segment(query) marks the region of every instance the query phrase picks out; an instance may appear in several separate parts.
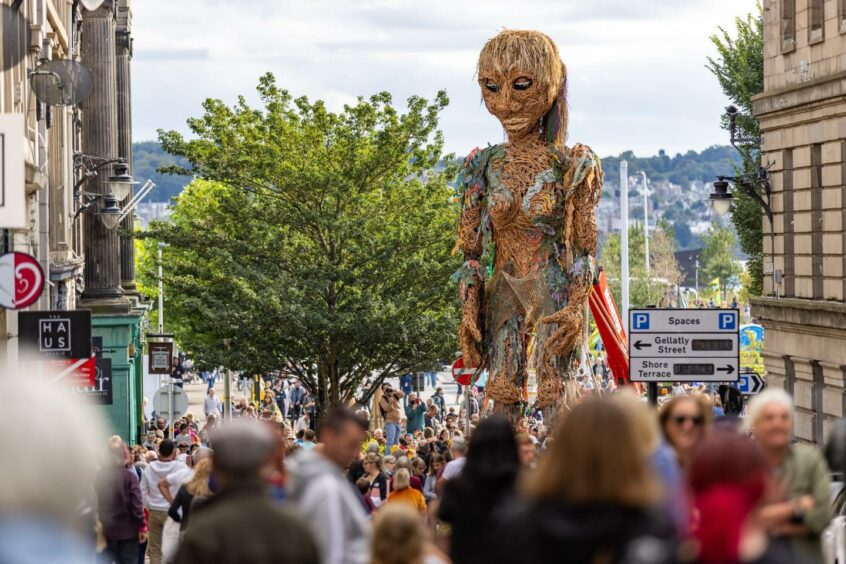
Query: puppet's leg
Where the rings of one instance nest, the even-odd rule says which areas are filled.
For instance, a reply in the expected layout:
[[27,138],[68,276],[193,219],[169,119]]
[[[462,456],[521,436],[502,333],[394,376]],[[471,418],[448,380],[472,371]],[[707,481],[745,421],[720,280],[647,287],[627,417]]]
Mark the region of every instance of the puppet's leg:
[[492,344],[488,396],[495,401],[494,411],[507,417],[516,430],[522,423],[523,413],[523,395],[521,388],[527,377],[526,372],[525,329],[522,317],[516,316],[506,322],[498,329]]

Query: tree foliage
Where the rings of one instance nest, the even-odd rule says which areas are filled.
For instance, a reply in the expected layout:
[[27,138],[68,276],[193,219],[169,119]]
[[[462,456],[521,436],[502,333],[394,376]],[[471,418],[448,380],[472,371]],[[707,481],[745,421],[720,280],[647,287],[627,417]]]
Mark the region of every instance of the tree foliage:
[[[752,97],[763,91],[763,10],[759,1],[756,12],[735,20],[734,36],[722,28],[711,39],[717,50],[717,57],[709,57],[707,67],[716,77],[724,93],[739,110],[736,121],[739,135],[757,140],[761,137],[759,125],[752,112]],[[748,255],[747,267],[750,271],[748,294],[759,295],[763,293],[763,248],[762,215],[759,203],[738,189],[733,191],[737,199],[733,205],[732,220],[738,235],[741,249]],[[761,163],[761,141],[751,143],[740,145],[741,161],[738,172],[743,175],[754,175]],[[728,118],[723,115],[723,128],[728,129]]]
[[[665,306],[668,289],[679,284],[682,278],[678,263],[674,255],[675,243],[672,231],[666,224],[659,222],[650,236],[649,244],[650,268],[648,275],[646,269],[644,231],[642,225],[637,224],[629,226],[629,293],[630,307]],[[609,235],[603,244],[600,254],[600,263],[605,271],[610,288],[619,307],[621,303],[621,240],[619,232],[615,232]]]
[[[404,113],[395,110],[389,93],[380,93],[332,114],[321,101],[293,98],[269,74],[262,77],[258,88],[263,108],[251,108],[242,97],[233,108],[215,99],[204,102],[205,115],[188,121],[194,136],[190,141],[175,131],[158,132],[165,151],[190,162],[190,170],[169,166],[170,172],[197,176],[176,201],[170,223],[154,222],[147,235],[147,245],[165,241],[165,324],[199,363],[258,373],[281,369],[302,378],[323,410],[350,401],[365,380],[373,387],[383,378],[430,366],[454,352],[458,309],[449,277],[458,265],[450,256],[458,210],[448,180],[456,174],[453,164],[434,170],[439,162],[453,163],[451,156],[443,157],[437,116],[449,101],[441,91],[432,102],[412,96]],[[142,267],[142,279],[155,275]]]
[[701,255],[702,271],[707,282],[717,280],[721,291],[725,292],[728,286],[739,284],[742,270],[735,257],[737,241],[734,232],[730,229],[713,223],[709,230],[703,237],[704,246]]

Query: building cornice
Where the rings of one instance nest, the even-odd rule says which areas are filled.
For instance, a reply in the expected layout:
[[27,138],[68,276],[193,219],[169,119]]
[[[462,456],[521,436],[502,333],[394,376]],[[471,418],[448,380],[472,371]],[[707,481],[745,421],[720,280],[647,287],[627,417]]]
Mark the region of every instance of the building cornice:
[[771,327],[776,327],[789,331],[822,336],[842,338],[846,335],[846,303],[831,301],[790,298],[754,297],[750,299],[753,317]]
[[776,117],[780,114],[793,112],[798,108],[805,112],[846,100],[846,70],[833,74],[820,77],[804,82],[777,89],[769,90],[752,97],[753,113],[758,119],[763,119]]

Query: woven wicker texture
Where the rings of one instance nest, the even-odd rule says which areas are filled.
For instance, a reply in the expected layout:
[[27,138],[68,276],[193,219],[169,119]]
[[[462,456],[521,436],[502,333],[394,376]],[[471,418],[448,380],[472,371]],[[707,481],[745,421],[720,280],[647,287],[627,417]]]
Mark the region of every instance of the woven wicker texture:
[[467,261],[456,274],[463,304],[459,339],[466,366],[484,366],[490,371],[486,395],[518,425],[530,374],[535,374],[538,384],[537,405],[558,407],[574,394],[575,387],[568,384],[577,369],[586,321],[586,308],[593,278],[596,246],[595,208],[601,189],[602,174],[598,158],[585,145],[564,146],[567,119],[566,98],[566,70],[552,41],[542,33],[506,31],[487,42],[479,60],[479,80],[486,106],[503,124],[509,142],[469,154],[459,175],[462,213],[458,229],[458,246]]

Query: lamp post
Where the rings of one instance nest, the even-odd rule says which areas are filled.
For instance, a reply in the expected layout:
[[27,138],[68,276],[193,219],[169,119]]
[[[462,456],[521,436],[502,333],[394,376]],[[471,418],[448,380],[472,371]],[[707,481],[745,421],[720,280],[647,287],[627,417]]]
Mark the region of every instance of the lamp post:
[[627,325],[629,306],[629,257],[628,234],[628,165],[626,160],[620,160],[620,180],[621,236],[621,283],[622,315],[623,323]]
[[695,284],[697,296],[697,301],[699,298],[699,268],[700,266],[698,258],[696,259],[695,260]]
[[158,252],[157,256],[158,260],[158,331],[161,335],[164,331],[163,322],[164,319],[163,314],[163,271],[162,250],[166,243],[158,242]]
[[[729,212],[735,197],[729,190],[729,182],[733,183],[752,199],[758,202],[769,221],[772,235],[773,221],[773,213],[771,207],[771,201],[772,189],[769,180],[768,167],[759,166],[756,174],[751,174],[736,176],[717,176],[717,180],[713,184],[714,191],[709,195],[709,199],[715,212],[718,216],[723,216]],[[726,115],[729,121],[730,143],[737,150],[742,151],[738,145],[751,146],[758,146],[761,142],[761,138],[757,136],[750,137],[739,134],[737,124],[738,110],[735,106],[731,105],[726,108]]]
[[648,180],[645,171],[640,171],[643,183],[643,197],[644,219],[644,241],[645,263],[645,269],[647,277],[649,281],[650,265],[649,242],[648,204]]

